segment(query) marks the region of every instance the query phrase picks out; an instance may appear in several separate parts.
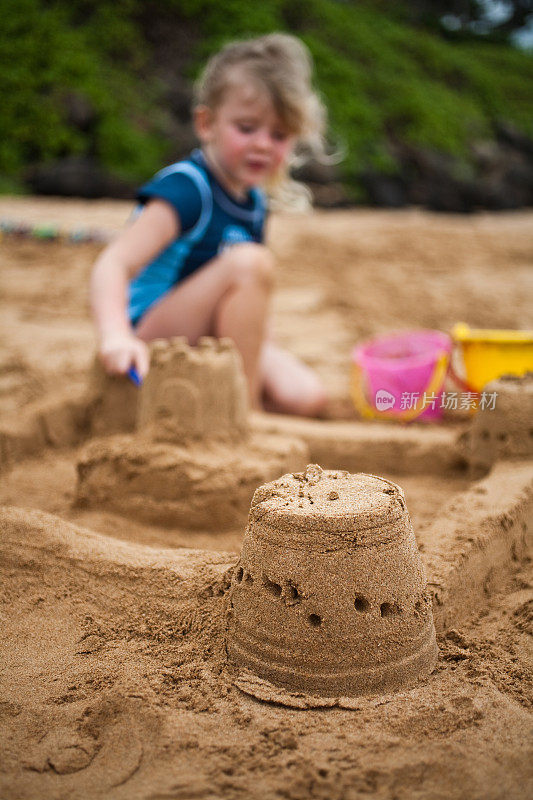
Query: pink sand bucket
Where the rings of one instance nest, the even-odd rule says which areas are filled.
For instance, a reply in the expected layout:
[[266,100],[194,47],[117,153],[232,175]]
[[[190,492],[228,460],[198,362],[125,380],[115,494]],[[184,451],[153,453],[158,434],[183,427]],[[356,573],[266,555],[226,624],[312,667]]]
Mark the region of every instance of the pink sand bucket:
[[435,420],[442,416],[441,400],[444,381],[448,369],[452,347],[452,342],[449,336],[441,332],[432,330],[418,330],[394,334],[369,341],[355,348],[352,354],[353,364],[352,395],[355,406],[362,416],[368,418],[386,418],[407,421],[416,419]]

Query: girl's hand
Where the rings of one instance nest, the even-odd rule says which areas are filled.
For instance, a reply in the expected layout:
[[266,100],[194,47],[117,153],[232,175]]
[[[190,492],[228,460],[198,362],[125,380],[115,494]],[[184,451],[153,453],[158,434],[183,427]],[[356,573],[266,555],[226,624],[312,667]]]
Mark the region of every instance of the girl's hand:
[[147,344],[132,334],[124,333],[106,335],[101,342],[99,352],[100,358],[106,371],[111,374],[126,374],[132,366],[136,369],[141,379],[145,378],[149,368],[149,353]]

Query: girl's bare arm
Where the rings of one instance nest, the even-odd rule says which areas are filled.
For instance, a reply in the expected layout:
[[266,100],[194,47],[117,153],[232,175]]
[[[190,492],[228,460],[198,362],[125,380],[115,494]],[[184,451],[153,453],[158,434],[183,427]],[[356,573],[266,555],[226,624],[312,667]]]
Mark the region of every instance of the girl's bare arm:
[[148,370],[148,351],[145,343],[135,336],[127,314],[127,286],[132,278],[179,235],[180,229],[178,216],[167,202],[155,199],[150,201],[136,220],[116,239],[107,246],[95,263],[90,282],[90,302],[99,340],[99,352],[106,371],[113,373],[125,373],[133,365],[143,378]]

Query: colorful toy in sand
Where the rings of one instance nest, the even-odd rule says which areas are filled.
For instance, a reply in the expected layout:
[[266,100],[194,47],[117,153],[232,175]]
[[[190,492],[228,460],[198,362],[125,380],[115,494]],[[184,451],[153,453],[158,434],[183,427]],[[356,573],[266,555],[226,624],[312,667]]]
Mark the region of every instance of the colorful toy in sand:
[[[443,415],[444,410],[466,410],[473,412],[486,406],[483,397],[488,382],[507,374],[520,376],[533,371],[533,330],[494,330],[470,329],[465,323],[459,323],[452,328],[451,337],[442,332],[430,330],[418,330],[396,333],[374,339],[357,346],[352,353],[352,397],[356,409],[363,418],[372,419],[376,418],[408,422],[416,420],[437,422]],[[458,391],[444,393],[445,381],[447,377],[460,392],[459,403],[457,399]]]
[[[364,418],[394,419],[407,422],[417,419],[429,421],[438,420],[442,415],[442,405],[441,400],[444,382],[449,364],[452,346],[450,337],[438,331],[428,330],[415,330],[373,339],[355,348],[352,354],[352,395],[355,407]],[[406,402],[414,398],[414,402]]]
[[[504,375],[522,376],[528,372],[533,372],[533,330],[516,330],[472,329],[464,323],[457,323],[452,330],[452,337],[460,356],[465,379],[458,378],[458,382],[471,392],[481,392],[488,383]],[[457,381],[457,376],[454,372],[453,376]]]
[[45,242],[59,241],[71,244],[96,243],[106,243],[112,238],[112,234],[107,231],[89,228],[80,228],[70,231],[66,231],[56,224],[31,224],[4,218],[0,220],[0,235],[8,237],[30,239]]

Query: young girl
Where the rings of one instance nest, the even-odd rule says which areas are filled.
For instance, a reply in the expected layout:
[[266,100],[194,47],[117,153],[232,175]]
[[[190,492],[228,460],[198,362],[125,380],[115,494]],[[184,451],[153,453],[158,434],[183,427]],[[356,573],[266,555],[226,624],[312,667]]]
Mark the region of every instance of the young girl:
[[324,115],[322,107],[311,87],[311,58],[301,42],[285,34],[273,34],[228,45],[209,61],[198,84],[193,123],[201,146],[189,158],[163,169],[139,191],[140,211],[131,225],[103,251],[95,265],[91,280],[91,304],[99,338],[99,354],[108,373],[122,374],[134,367],[143,378],[149,369],[148,342],[154,339],[185,335],[193,346],[201,336],[230,337],[241,352],[252,406],[303,415],[318,415],[327,399],[318,377],[306,366],[274,344],[268,334],[268,303],[272,287],[273,257],[262,243],[265,214],[264,189],[274,194],[296,187],[287,177],[287,168],[297,145],[315,149],[321,145]]

